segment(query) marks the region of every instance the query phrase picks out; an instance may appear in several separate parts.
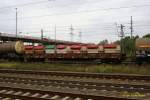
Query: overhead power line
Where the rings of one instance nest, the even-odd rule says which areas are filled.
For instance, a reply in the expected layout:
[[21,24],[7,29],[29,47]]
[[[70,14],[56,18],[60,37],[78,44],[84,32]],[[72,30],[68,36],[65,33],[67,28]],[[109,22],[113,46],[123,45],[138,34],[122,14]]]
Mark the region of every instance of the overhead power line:
[[[150,6],[150,5],[132,5],[134,6],[129,6],[119,7],[111,8],[101,9],[87,10],[75,12],[67,13],[59,13],[51,14],[43,15],[35,16],[23,17],[19,17],[19,19],[23,19],[36,18],[45,17],[50,16],[54,16],[67,15],[76,14],[85,13],[89,13],[99,11],[104,11],[115,10],[126,9],[131,8],[135,8],[146,7]],[[15,20],[13,19],[2,19],[5,20]]]
[[20,7],[25,6],[37,4],[46,3],[50,1],[53,1],[51,0],[43,0],[41,1],[35,2],[25,3],[21,4],[11,5],[3,7],[0,7],[0,11],[2,9],[10,8],[18,7],[22,6]]

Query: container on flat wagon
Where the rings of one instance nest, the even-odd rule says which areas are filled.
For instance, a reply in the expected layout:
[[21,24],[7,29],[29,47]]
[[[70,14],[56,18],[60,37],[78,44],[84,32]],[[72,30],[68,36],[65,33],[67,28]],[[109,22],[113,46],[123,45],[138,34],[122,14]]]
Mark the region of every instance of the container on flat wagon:
[[26,45],[25,48],[25,54],[28,55],[33,55],[34,53],[34,46],[30,45]]
[[104,47],[106,49],[113,49],[117,48],[117,45],[115,44],[105,44]]
[[28,55],[33,55],[34,54],[34,50],[25,50],[25,54]]
[[116,45],[112,44],[114,45],[111,44],[106,46],[106,44],[104,49],[106,54],[107,53],[121,53],[121,49],[120,45]]
[[25,50],[33,50],[34,48],[34,46],[30,45],[25,45]]
[[45,53],[47,54],[51,54],[55,53],[55,45],[46,45],[45,48]]
[[45,50],[45,46],[41,45],[37,46],[34,46],[34,50]]
[[47,45],[46,44],[45,49],[55,49],[55,45]]
[[24,52],[24,45],[22,41],[17,41],[15,42],[8,42],[0,44],[0,53],[12,53],[23,54]]
[[97,45],[87,45],[87,53],[98,53],[99,51],[99,46]]
[[45,54],[45,46],[41,45],[37,46],[34,46],[34,51],[35,55],[41,55]]
[[73,54],[74,53],[81,53],[81,46],[79,45],[74,45],[70,46],[70,48]]
[[99,45],[99,52],[104,52],[104,48],[103,45]]
[[87,51],[87,49],[86,45],[82,45],[81,50],[81,52],[86,53]]
[[37,55],[44,55],[45,54],[45,50],[34,50],[34,54]]
[[69,46],[65,45],[57,45],[57,53],[62,53],[63,54],[68,52],[69,48]]

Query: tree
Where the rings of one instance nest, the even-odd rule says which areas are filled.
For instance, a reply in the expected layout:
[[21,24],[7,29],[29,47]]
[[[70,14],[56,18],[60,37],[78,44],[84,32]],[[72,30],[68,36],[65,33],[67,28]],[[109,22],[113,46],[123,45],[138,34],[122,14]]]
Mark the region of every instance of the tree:
[[101,45],[108,44],[108,40],[106,39],[101,41],[97,44]]
[[144,38],[150,38],[150,34],[147,34],[142,37]]

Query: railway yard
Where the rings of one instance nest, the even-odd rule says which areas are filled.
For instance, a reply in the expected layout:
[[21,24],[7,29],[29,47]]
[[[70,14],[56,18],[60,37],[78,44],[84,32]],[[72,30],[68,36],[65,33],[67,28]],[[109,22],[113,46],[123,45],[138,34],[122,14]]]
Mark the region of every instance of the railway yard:
[[1,69],[0,72],[0,95],[1,99],[6,100],[18,99],[25,100],[88,100],[140,100],[149,100],[150,98],[150,76],[148,75],[138,75],[116,74],[107,74],[89,73],[73,72],[47,71],[19,70]]
[[150,2],[143,0],[0,0],[0,21],[1,19],[0,28],[0,100],[150,100],[150,34],[149,30],[150,22],[149,16]]
[[[149,72],[150,68],[149,66],[150,50],[150,38],[139,38],[134,41],[135,45],[134,56],[129,58],[127,53],[122,52],[121,45],[113,43],[101,45],[97,44],[88,44],[76,43],[66,42],[69,44],[63,44],[58,42],[58,44],[54,44],[49,40],[35,40],[41,43],[34,43],[35,39],[30,39],[24,38],[22,39],[13,41],[7,41],[2,39],[0,46],[0,99],[3,100],[150,100],[150,76]],[[11,39],[16,39],[16,37],[11,37]],[[32,42],[27,43],[29,40]],[[47,42],[45,43],[41,42]]]

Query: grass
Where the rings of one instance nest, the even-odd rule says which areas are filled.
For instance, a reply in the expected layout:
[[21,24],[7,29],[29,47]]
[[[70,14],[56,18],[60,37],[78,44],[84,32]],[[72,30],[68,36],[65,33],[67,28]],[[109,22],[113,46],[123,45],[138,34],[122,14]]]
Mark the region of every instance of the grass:
[[150,75],[150,69],[149,65],[140,65],[142,66],[136,65],[125,65],[121,64],[117,65],[106,64],[94,65],[89,65],[73,64],[75,65],[71,64],[56,64],[40,63],[26,63],[10,62],[1,62],[0,64],[0,68],[3,69],[15,69],[32,70],[43,70],[60,71],[65,71],[82,72],[91,72],[96,73],[94,72],[99,73],[117,73],[134,74],[143,74]]

